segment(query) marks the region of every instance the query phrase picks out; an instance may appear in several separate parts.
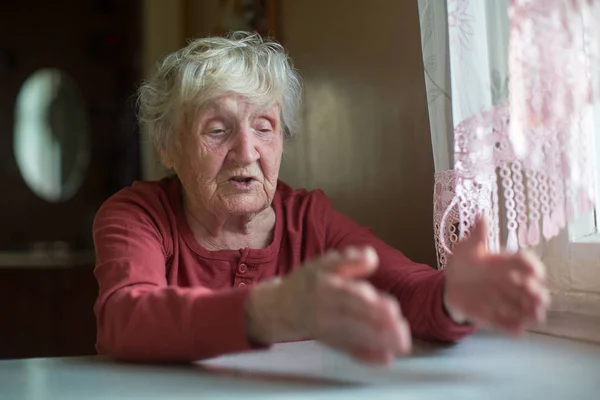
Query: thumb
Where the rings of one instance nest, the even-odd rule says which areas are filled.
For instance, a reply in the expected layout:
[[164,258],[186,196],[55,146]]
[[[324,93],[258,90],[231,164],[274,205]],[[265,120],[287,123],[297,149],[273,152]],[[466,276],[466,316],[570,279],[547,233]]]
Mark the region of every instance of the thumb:
[[464,240],[463,244],[463,248],[468,249],[474,251],[480,251],[485,249],[489,230],[488,225],[487,217],[479,215],[481,216],[476,217],[475,222],[472,228],[468,237]]
[[372,274],[376,269],[378,265],[378,258],[375,250],[371,247],[358,248],[354,247],[349,247],[342,253],[338,253],[334,256],[330,256],[330,260],[325,262],[325,270],[330,273],[349,279],[366,277]]

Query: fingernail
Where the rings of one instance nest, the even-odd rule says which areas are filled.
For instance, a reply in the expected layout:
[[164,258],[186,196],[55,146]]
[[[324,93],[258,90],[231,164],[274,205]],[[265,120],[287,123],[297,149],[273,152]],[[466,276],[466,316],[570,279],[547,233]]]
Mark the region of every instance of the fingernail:
[[369,264],[376,265],[378,262],[378,257],[376,251],[371,247],[366,247],[364,250],[364,256],[366,260]]
[[343,255],[349,260],[352,261],[356,261],[361,259],[362,257],[362,252],[357,248],[352,246],[347,248],[343,251]]

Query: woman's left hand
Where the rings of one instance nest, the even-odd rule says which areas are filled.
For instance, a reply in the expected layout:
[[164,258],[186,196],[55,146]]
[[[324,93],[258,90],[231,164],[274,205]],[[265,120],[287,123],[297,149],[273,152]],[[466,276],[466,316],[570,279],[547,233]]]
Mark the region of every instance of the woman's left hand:
[[455,246],[454,253],[449,260],[446,270],[445,305],[454,319],[465,320],[483,327],[490,327],[515,336],[522,334],[528,325],[542,323],[545,319],[546,311],[549,304],[549,292],[545,283],[545,266],[538,257],[528,252],[491,254],[486,250],[487,227],[484,219],[478,219],[469,237]]

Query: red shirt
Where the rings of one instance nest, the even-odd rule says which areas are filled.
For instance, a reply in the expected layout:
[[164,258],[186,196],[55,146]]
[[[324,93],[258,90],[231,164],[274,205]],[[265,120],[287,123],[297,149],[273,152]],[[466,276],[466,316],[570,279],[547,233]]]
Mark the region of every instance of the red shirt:
[[358,225],[334,209],[322,191],[294,190],[280,181],[273,202],[276,219],[272,243],[266,248],[216,251],[207,251],[197,243],[186,220],[182,206],[180,183],[177,178],[167,178],[157,182],[139,182],[117,193],[104,203],[95,218],[93,232],[97,259],[95,273],[100,289],[95,308],[97,320],[97,352],[124,359],[167,361],[193,360],[253,349],[246,336],[244,305],[252,285],[278,275],[285,275],[306,261],[331,249],[342,249],[348,246],[372,245],[378,254],[380,266],[370,280],[375,287],[396,296],[415,336],[420,338],[454,341],[471,332],[474,328],[455,324],[445,312],[442,301],[444,274],[428,266],[412,262],[399,251],[387,245],[369,230]]

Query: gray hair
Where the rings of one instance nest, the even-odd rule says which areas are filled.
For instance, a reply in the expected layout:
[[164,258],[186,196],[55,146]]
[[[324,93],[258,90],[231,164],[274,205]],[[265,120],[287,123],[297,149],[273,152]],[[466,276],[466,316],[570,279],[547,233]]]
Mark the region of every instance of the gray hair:
[[260,35],[246,32],[233,32],[224,37],[214,37],[202,38],[192,41],[185,47],[169,55],[158,63],[152,77],[140,87],[138,94],[140,123],[144,124],[150,136],[158,150],[167,150],[173,143],[172,133],[195,121],[198,113],[203,107],[216,97],[227,92],[232,92],[242,95],[251,102],[267,106],[277,101],[281,102],[281,120],[282,132],[285,139],[290,139],[298,133],[295,116],[301,97],[301,80],[286,52],[280,44],[268,39],[263,39]]

